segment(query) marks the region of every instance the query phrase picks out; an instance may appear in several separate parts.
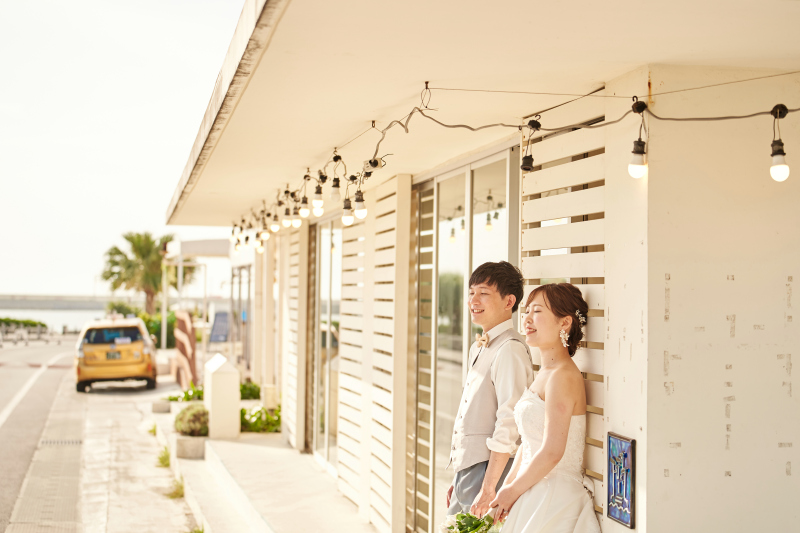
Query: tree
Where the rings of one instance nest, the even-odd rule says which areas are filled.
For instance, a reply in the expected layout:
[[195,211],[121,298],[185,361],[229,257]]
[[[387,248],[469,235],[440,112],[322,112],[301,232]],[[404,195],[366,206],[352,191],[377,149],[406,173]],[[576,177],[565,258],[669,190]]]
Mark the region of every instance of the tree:
[[[130,247],[130,255],[116,246],[111,247],[106,253],[106,265],[102,275],[103,279],[111,282],[112,291],[123,288],[145,293],[146,301],[145,311],[149,314],[154,314],[156,297],[160,293],[162,285],[162,256],[161,252],[172,239],[173,235],[165,235],[156,241],[150,233],[130,233],[122,235]],[[185,266],[183,280],[185,284],[191,282],[193,275],[193,269]],[[170,286],[177,287],[177,275],[173,272],[169,272],[168,281]]]

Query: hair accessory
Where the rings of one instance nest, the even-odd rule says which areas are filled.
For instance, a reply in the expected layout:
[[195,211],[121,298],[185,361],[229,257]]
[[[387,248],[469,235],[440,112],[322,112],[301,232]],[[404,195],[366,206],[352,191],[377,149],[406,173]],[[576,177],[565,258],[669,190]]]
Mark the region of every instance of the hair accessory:
[[582,327],[583,326],[586,324],[586,317],[579,311],[581,310],[576,310],[576,313],[575,313]]
[[568,347],[568,343],[569,333],[566,332],[566,330],[561,330],[559,335],[560,335],[561,340],[562,344],[565,348]]

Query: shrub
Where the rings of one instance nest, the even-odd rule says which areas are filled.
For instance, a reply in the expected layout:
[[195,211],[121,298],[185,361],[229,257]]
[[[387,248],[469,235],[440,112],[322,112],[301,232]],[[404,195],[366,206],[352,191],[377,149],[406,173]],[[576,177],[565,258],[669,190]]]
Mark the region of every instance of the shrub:
[[173,490],[169,492],[165,495],[171,499],[184,498],[184,483],[182,478],[179,480],[173,480]]
[[208,427],[209,417],[208,412],[203,405],[190,405],[184,409],[176,416],[175,423],[175,428],[180,434],[188,436],[207,436],[209,431]]
[[170,465],[170,453],[167,447],[164,447],[158,456],[158,467],[168,468]]
[[241,432],[280,432],[281,422],[280,406],[279,405],[272,414],[262,406],[256,406],[249,411],[243,407],[240,412],[241,428]]
[[242,400],[256,399],[260,399],[260,388],[258,384],[249,381],[240,385],[240,394]]
[[167,398],[168,401],[185,402],[196,400],[203,400],[203,386],[197,387],[190,380],[190,388],[179,395],[169,396]]
[[[161,313],[150,315],[145,312],[141,312],[137,316],[142,319],[146,326],[148,332],[156,337],[158,341],[158,347],[161,348]],[[174,331],[176,320],[174,312],[169,312],[167,316],[167,348],[175,348],[176,344],[175,340]]]

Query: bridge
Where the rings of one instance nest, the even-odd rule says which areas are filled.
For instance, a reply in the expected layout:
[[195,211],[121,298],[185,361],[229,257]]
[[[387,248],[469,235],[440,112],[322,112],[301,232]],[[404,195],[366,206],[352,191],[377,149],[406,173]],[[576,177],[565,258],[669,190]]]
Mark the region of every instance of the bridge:
[[[144,308],[145,304],[144,296],[113,295],[97,296],[65,295],[20,295],[0,294],[0,309],[51,310],[105,310],[109,302],[123,302],[132,306]],[[225,306],[229,305],[229,298],[216,296],[208,296],[208,303]],[[190,297],[184,297],[183,302],[190,305],[202,307],[204,298]],[[175,303],[177,298],[171,297],[169,303]]]

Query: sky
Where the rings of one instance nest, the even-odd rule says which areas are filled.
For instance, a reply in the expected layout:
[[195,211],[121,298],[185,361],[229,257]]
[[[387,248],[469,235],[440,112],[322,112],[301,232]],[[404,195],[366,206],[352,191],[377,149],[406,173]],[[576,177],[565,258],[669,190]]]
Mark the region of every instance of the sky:
[[[107,294],[109,286],[100,279],[106,251],[115,244],[123,248],[125,232],[173,233],[184,240],[228,237],[230,228],[166,227],[165,212],[185,165],[245,0],[140,0],[135,2],[85,0],[28,2],[7,0],[0,2],[0,134],[0,294]],[[226,260],[214,260],[209,268],[210,294],[226,294],[225,281],[231,274]],[[202,289],[197,282],[186,293],[202,295]]]

